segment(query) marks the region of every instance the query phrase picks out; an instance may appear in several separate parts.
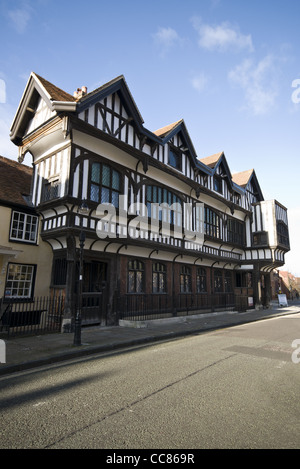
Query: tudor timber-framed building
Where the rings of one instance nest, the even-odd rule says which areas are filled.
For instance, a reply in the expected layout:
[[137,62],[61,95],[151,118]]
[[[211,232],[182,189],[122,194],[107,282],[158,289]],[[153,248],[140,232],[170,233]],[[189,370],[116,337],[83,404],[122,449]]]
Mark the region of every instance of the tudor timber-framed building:
[[[89,93],[83,88],[71,95],[63,91],[36,74],[31,73],[11,128],[11,139],[19,148],[19,162],[29,151],[33,161],[32,203],[40,214],[42,221],[42,239],[52,246],[53,258],[51,290],[64,290],[69,306],[76,290],[79,238],[80,233],[85,233],[83,281],[83,291],[89,293],[105,289],[106,295],[106,307],[98,321],[111,324],[116,321],[113,303],[116,293],[123,299],[140,295],[168,299],[174,310],[180,309],[181,299],[195,309],[203,309],[209,296],[214,298],[214,305],[223,308],[242,296],[248,301],[246,307],[267,305],[270,287],[270,271],[284,264],[284,255],[289,249],[287,209],[275,200],[265,202],[254,170],[232,175],[223,152],[204,159],[198,158],[183,119],[152,133],[144,127],[142,118],[123,76],[117,78]],[[120,215],[134,204],[143,203],[146,208],[142,214],[147,221],[149,204],[163,202],[183,207],[187,203],[192,209],[187,217],[177,217],[176,209],[168,211],[172,227],[168,236],[163,233],[161,216],[156,216],[160,230],[155,236],[146,224],[137,226],[140,236],[130,236],[129,226],[121,222]],[[177,218],[187,228],[197,231],[196,203],[202,203],[204,218],[203,243],[194,243],[184,237],[177,237],[175,228]],[[107,237],[99,236],[100,217],[97,208],[100,203],[110,203],[116,207],[116,218],[108,227]],[[88,204],[88,213],[82,215],[78,209],[83,200]],[[71,319],[71,308],[67,308],[66,323]],[[129,218],[140,213],[129,212]]]

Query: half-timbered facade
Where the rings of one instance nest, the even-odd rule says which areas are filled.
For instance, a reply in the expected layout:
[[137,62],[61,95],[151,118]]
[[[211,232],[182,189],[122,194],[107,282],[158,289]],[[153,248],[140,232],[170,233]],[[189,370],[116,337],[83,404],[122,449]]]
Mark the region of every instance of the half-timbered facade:
[[[83,292],[89,298],[98,292],[105,293],[105,307],[98,317],[85,318],[87,322],[115,323],[119,311],[137,298],[147,299],[152,309],[158,309],[162,303],[174,314],[185,307],[195,311],[211,307],[223,308],[245,300],[244,307],[258,306],[267,303],[269,288],[269,271],[284,264],[284,255],[289,249],[287,209],[275,200],[265,201],[254,170],[232,175],[224,152],[199,160],[183,119],[154,132],[147,129],[123,76],[117,78],[90,93],[83,87],[71,96],[36,74],[31,73],[11,128],[11,139],[19,148],[19,161],[29,152],[32,156],[34,170],[31,199],[41,216],[42,238],[51,245],[53,253],[51,289],[64,291],[69,305],[77,290],[79,237],[85,234],[84,249]],[[85,214],[79,209],[84,201]]]

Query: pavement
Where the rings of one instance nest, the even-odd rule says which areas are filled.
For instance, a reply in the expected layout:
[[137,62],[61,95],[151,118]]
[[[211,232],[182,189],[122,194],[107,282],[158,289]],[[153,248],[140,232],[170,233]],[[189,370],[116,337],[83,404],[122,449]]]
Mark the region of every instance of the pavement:
[[[60,333],[21,337],[11,337],[7,339],[5,335],[1,335],[2,342],[0,343],[5,349],[5,363],[0,363],[0,376],[41,366],[98,353],[125,349],[129,347],[139,346],[160,341],[165,341],[227,327],[280,316],[300,313],[300,300],[288,302],[288,306],[280,306],[274,301],[268,309],[250,310],[243,312],[219,312],[158,320],[145,321],[138,324],[126,322],[122,325],[109,327],[97,326],[81,328],[81,345],[73,346],[74,333]],[[4,356],[2,352],[0,359]]]

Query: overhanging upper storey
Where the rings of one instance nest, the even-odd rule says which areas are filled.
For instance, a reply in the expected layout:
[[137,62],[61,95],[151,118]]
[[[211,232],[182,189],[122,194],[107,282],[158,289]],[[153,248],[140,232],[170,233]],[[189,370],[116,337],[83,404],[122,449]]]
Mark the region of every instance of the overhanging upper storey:
[[287,210],[284,206],[275,200],[269,200],[267,201],[262,201],[254,205],[254,214],[252,222],[252,246],[257,247],[270,246],[274,248],[279,248],[284,251],[288,251],[290,248],[289,239]]

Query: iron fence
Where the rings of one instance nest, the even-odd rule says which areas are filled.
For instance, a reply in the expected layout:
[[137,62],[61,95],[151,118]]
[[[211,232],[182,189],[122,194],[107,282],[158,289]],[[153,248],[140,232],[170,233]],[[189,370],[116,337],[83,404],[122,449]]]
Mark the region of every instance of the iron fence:
[[240,310],[239,306],[233,293],[220,293],[216,294],[180,294],[172,296],[163,294],[127,294],[123,296],[116,295],[114,303],[114,307],[116,314],[119,319],[136,320],[157,319],[166,317],[179,316],[217,311],[229,311]]
[[[121,296],[116,293],[112,307],[116,319],[140,320],[155,319],[194,314],[198,314],[215,311],[245,311],[248,306],[248,297],[241,295],[237,296],[232,293],[204,294],[197,294],[183,293],[178,295],[158,294],[128,294]],[[0,303],[0,332],[8,336],[35,335],[49,333],[61,332],[62,320],[65,305],[64,296],[36,298],[30,301],[5,300]],[[102,303],[104,299],[101,294],[94,295],[87,292],[83,300],[82,325],[106,323],[105,317],[106,305]],[[71,310],[76,310],[76,297]]]
[[13,299],[2,301],[0,312],[0,332],[5,333],[9,336],[41,334],[45,333],[60,332],[61,328],[62,318],[64,310],[64,296],[57,296],[55,297],[46,297],[36,298],[29,301],[17,301]]

